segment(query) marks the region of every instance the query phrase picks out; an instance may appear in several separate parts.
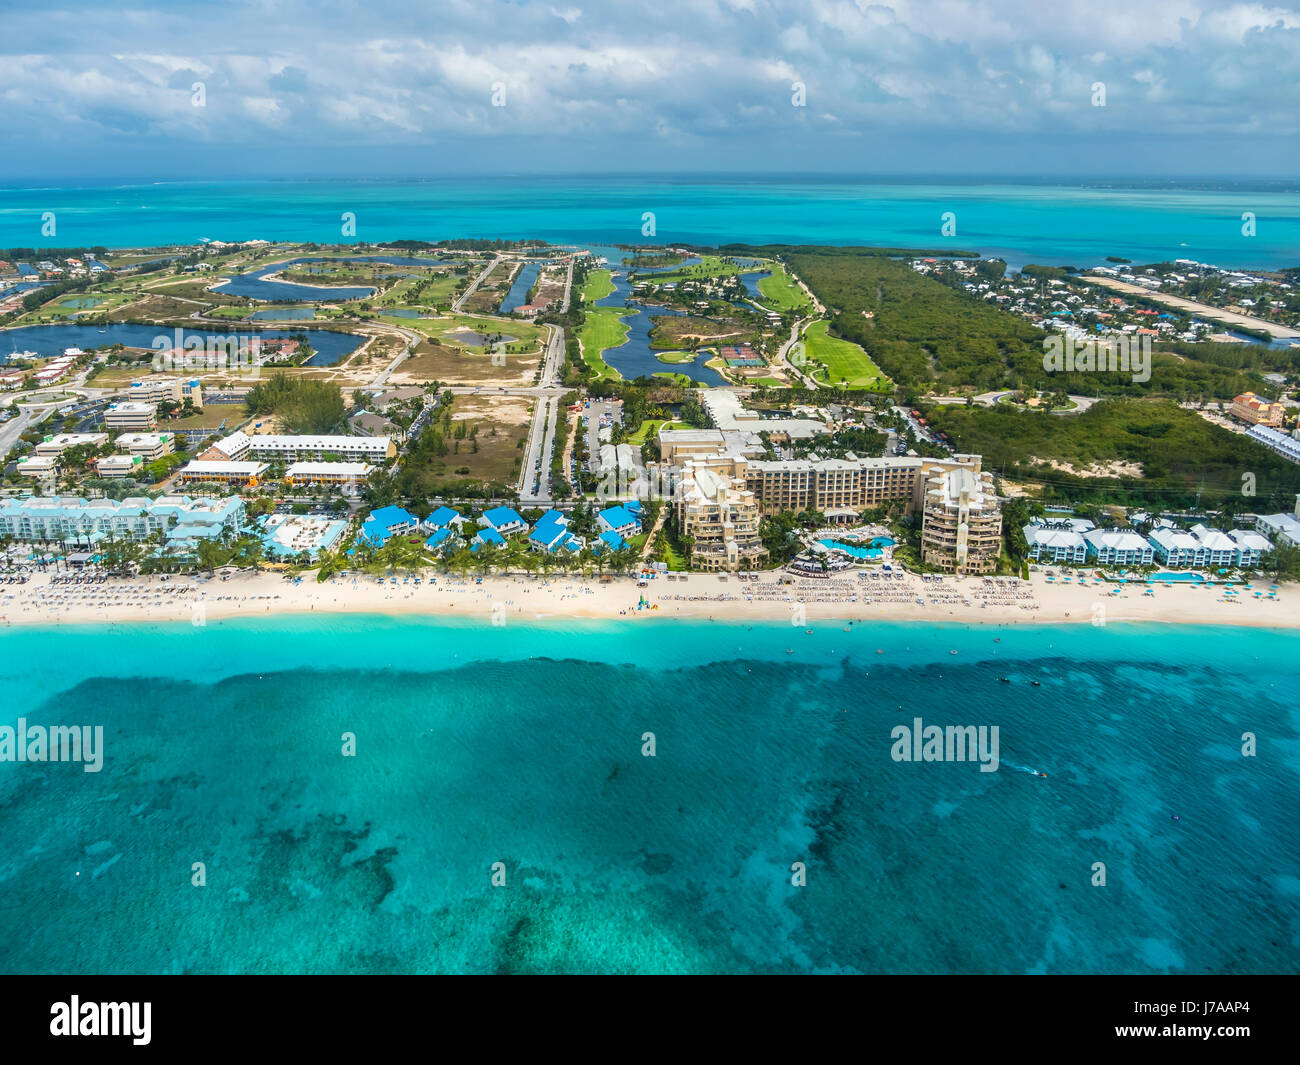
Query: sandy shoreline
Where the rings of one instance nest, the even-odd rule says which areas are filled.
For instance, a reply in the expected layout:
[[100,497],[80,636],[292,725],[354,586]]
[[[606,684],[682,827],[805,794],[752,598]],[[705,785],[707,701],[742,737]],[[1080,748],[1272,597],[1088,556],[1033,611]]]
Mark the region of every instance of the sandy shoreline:
[[[969,624],[1102,624],[1131,621],[1177,624],[1300,628],[1300,595],[1289,585],[1278,590],[1276,600],[1267,599],[1269,583],[1240,591],[1230,603],[1220,587],[1185,585],[1159,587],[1149,597],[1141,585],[1113,594],[1111,585],[1050,583],[1039,573],[1029,581],[943,578],[926,582],[916,575],[870,580],[855,575],[781,585],[773,573],[752,581],[697,574],[682,582],[657,578],[641,589],[632,578],[619,578],[606,583],[571,577],[532,578],[521,576],[457,577],[438,575],[422,579],[345,577],[318,584],[312,576],[294,584],[275,574],[242,574],[223,580],[139,578],[78,585],[55,585],[50,575],[37,575],[24,585],[0,585],[0,626],[188,622],[315,613],[471,618],[500,623],[506,620],[683,618],[800,623],[805,619],[952,621]],[[638,610],[641,597],[650,605]]]

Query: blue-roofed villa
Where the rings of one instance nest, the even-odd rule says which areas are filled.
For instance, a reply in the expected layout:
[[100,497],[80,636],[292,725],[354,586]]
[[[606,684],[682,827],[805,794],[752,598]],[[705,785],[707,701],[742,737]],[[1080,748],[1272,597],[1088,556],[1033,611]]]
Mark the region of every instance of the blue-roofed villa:
[[396,506],[387,506],[371,512],[361,528],[361,536],[373,547],[382,547],[391,537],[418,530],[421,521],[403,508]]
[[486,511],[479,519],[479,525],[492,529],[503,536],[526,530],[527,525],[519,514],[513,509],[509,507],[499,507]]
[[451,528],[447,527],[438,529],[425,540],[425,547],[437,551],[447,549],[455,545],[458,540],[457,533]]
[[632,500],[629,504],[610,507],[600,511],[597,516],[598,525],[604,531],[612,531],[617,533],[624,539],[637,535],[641,530],[640,503]]
[[455,509],[445,506],[437,507],[424,521],[423,527],[430,532],[435,532],[446,529],[453,529],[458,530],[464,524],[465,520]]
[[628,546],[623,538],[616,531],[607,529],[599,534],[597,548],[599,550],[607,549],[611,551],[617,551],[627,549]]
[[536,550],[555,551],[565,548],[580,550],[583,544],[570,533],[567,527],[569,521],[560,511],[553,509],[544,514],[538,521],[529,537],[529,546]]
[[493,528],[489,526],[481,529],[475,536],[470,546],[472,551],[476,551],[481,547],[503,548],[507,545],[505,538]]

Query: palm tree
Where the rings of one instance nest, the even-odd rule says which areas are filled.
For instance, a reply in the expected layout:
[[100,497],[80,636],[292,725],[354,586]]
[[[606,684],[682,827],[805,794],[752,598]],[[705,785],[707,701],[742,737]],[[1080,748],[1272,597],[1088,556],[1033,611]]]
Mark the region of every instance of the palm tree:
[[501,553],[504,572],[508,575],[511,569],[516,567],[523,568],[526,558],[533,553],[524,542],[512,539]]
[[[476,562],[478,553],[472,550],[469,546],[465,545],[456,550],[449,560],[449,565],[454,573],[463,574],[472,569]],[[488,551],[487,545],[482,545],[480,551]]]

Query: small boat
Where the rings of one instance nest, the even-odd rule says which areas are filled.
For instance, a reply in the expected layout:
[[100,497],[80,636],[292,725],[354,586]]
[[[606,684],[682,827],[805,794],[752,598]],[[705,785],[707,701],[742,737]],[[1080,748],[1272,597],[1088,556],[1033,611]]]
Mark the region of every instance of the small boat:
[[1040,687],[1041,686],[1041,682],[1034,680],[1035,681],[1031,681],[1031,685],[1036,687]]
[[1010,683],[1010,679],[1006,677],[1000,677],[999,679],[1001,683]]

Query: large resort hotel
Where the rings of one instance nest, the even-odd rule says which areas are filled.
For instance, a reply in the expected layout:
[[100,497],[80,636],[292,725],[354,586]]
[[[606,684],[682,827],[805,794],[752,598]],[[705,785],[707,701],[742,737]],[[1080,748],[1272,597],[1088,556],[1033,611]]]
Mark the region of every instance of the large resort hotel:
[[752,457],[766,452],[756,435],[744,430],[660,430],[660,476],[669,486],[682,534],[694,537],[693,560],[701,569],[728,570],[758,567],[767,556],[758,533],[760,517],[786,511],[818,510],[835,523],[857,521],[862,511],[896,501],[904,501],[908,513],[921,513],[923,550],[928,564],[952,573],[986,573],[995,571],[1001,547],[1001,514],[990,475],[981,472],[981,456],[957,455],[942,459],[917,457],[772,460]]

